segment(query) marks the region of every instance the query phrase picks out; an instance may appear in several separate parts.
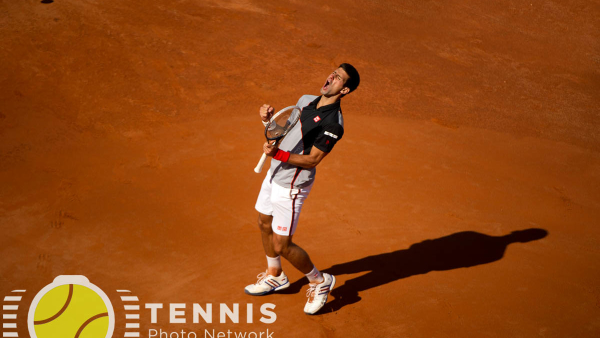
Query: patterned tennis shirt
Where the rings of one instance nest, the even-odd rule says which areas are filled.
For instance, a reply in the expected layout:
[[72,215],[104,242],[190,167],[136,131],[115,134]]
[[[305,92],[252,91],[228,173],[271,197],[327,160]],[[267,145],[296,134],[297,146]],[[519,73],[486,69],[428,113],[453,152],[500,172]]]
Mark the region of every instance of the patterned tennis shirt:
[[[299,100],[296,106],[302,109],[300,120],[282,141],[279,146],[280,149],[295,154],[309,154],[313,146],[324,152],[331,152],[336,143],[341,140],[344,132],[342,113],[339,100],[331,104],[317,108],[317,105],[321,98],[320,96],[308,95],[304,95]],[[292,189],[296,189],[309,186],[313,183],[317,168],[307,169],[272,159],[268,175],[271,175],[271,180],[279,186]]]

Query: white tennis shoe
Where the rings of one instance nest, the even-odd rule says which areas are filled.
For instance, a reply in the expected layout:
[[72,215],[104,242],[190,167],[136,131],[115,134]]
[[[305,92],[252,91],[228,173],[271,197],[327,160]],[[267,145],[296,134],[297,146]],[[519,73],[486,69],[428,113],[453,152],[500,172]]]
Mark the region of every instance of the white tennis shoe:
[[306,294],[308,298],[307,302],[304,308],[304,312],[307,314],[314,314],[318,312],[325,304],[332,289],[334,288],[336,280],[334,276],[327,273],[322,273],[324,281],[319,284],[310,283]]
[[251,295],[258,296],[265,295],[272,292],[281,290],[285,289],[289,287],[289,280],[283,271],[278,277],[270,275],[266,272],[262,272],[257,276],[258,280],[255,284],[252,284],[245,287],[245,293]]

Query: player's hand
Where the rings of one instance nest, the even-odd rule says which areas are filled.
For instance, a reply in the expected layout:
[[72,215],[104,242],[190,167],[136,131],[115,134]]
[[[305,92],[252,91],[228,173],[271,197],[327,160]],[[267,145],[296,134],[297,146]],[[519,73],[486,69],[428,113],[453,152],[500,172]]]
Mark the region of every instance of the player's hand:
[[263,146],[263,150],[266,155],[272,157],[277,153],[278,147],[269,143],[270,142],[265,142]]
[[275,109],[268,104],[264,104],[259,108],[260,116],[263,122],[268,122],[272,116]]

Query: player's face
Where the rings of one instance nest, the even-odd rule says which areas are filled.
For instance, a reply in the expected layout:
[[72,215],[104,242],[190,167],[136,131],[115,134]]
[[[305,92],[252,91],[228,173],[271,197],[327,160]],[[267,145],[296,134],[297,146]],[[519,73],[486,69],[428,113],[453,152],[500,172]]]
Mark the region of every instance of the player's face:
[[349,92],[349,88],[345,87],[345,84],[349,77],[345,71],[342,68],[338,68],[329,75],[320,91],[322,95],[328,96],[334,96],[340,94],[346,94]]

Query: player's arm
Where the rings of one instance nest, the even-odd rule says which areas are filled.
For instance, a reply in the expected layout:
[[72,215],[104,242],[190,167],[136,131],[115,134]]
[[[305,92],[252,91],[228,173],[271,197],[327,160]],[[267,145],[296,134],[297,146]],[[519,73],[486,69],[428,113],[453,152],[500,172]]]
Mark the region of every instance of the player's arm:
[[[328,153],[321,150],[314,146],[313,146],[310,153],[305,155],[295,154],[284,152],[287,160],[283,161],[292,165],[300,167],[307,169],[311,169],[317,166],[323,159]],[[267,142],[263,147],[264,152],[269,156],[274,157],[279,160],[283,160],[278,158],[277,158],[279,149],[272,145]]]
[[265,154],[272,157],[277,160],[288,163],[292,165],[307,169],[311,169],[317,166],[322,160],[333,148],[337,142],[342,137],[344,132],[342,125],[326,125],[317,137],[309,154],[302,155],[298,154],[293,154],[289,152],[280,150],[275,146],[269,143],[265,143],[263,147]]
[[321,150],[313,146],[311,150],[310,154],[304,155],[295,154],[291,154],[287,162],[287,163],[307,169],[311,169],[317,166],[323,159],[328,153]]

